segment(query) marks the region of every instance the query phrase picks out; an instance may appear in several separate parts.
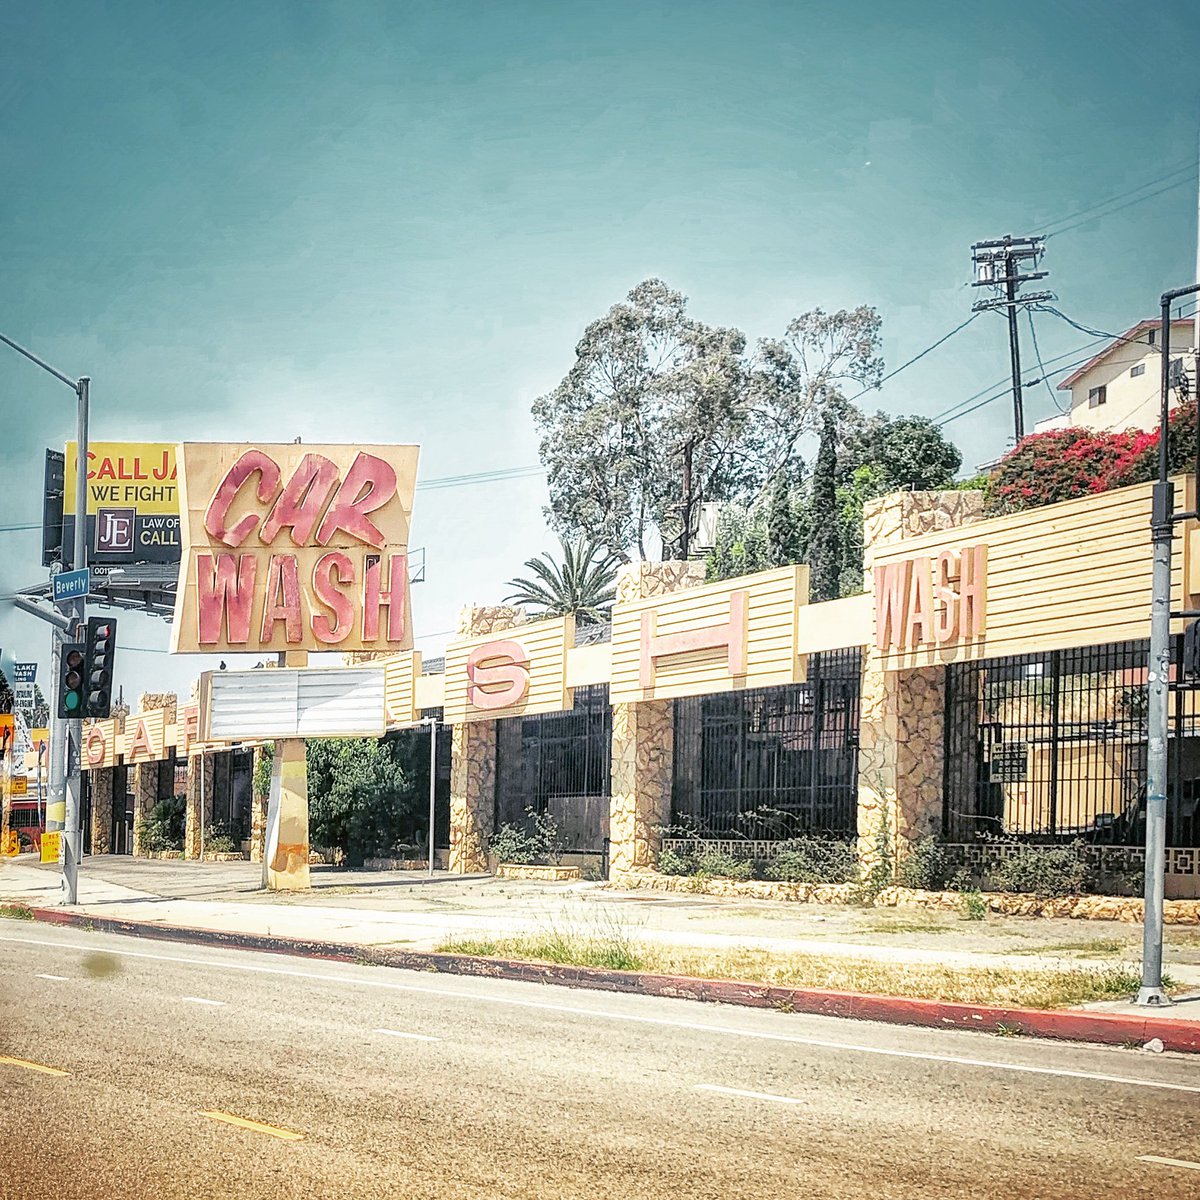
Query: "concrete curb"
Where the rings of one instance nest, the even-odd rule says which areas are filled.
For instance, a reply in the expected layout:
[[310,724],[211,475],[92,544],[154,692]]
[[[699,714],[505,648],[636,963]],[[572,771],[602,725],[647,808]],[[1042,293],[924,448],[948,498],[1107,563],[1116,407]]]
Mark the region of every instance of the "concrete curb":
[[994,1033],[1002,1029],[1026,1036],[1114,1045],[1161,1040],[1165,1050],[1200,1054],[1200,1022],[1141,1015],[1100,1013],[1077,1009],[1044,1010],[1000,1007],[933,1000],[672,976],[428,952],[411,951],[335,942],[145,923],[45,908],[31,908],[33,919],[42,923],[186,944],[208,945],[409,970],[505,979],[612,992],[637,994],[926,1027],[966,1029]]

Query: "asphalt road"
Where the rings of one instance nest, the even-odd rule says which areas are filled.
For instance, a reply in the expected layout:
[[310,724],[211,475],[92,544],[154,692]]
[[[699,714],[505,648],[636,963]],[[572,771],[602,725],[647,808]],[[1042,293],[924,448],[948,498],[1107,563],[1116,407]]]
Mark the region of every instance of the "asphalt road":
[[1005,1197],[1200,1197],[1200,1063],[1194,1058],[877,1025],[514,983],[413,973],[126,939],[0,920],[0,1196],[5,1200],[209,1197],[638,1197]]

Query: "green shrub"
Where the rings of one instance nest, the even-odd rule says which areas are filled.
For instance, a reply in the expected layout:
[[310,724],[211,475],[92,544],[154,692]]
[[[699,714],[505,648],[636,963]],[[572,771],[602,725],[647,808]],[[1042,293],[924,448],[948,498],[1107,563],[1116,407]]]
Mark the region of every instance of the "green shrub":
[[692,853],[666,848],[661,851],[658,857],[658,868],[659,872],[666,875],[679,876],[694,874],[696,869],[696,856]]
[[489,850],[503,863],[518,865],[548,865],[557,863],[561,860],[563,848],[561,834],[553,816],[547,812],[540,813],[528,808],[525,823],[519,824],[505,823],[489,839]]
[[932,837],[925,837],[913,843],[899,867],[897,881],[901,887],[928,890],[945,890],[954,874],[953,867],[948,861],[944,848]]
[[206,833],[204,844],[204,852],[216,854],[231,854],[240,852],[241,848],[240,844],[231,831],[226,826],[214,823]]
[[1086,844],[1078,840],[1066,846],[1021,846],[1012,855],[988,868],[988,879],[992,890],[1031,894],[1041,898],[1077,895],[1090,890],[1092,870],[1086,856]]
[[182,850],[184,846],[187,801],[183,794],[160,800],[140,822],[140,842],[146,850],[154,852]]
[[764,867],[764,876],[771,880],[807,884],[846,883],[858,875],[854,843],[819,837],[793,838],[782,844],[774,857]]
[[751,878],[753,863],[749,858],[738,856],[714,849],[701,851],[695,861],[694,875],[705,877],[717,877],[738,880],[745,880]]
[[986,902],[979,890],[964,890],[961,897],[960,910],[964,920],[982,920],[986,917],[988,910]]

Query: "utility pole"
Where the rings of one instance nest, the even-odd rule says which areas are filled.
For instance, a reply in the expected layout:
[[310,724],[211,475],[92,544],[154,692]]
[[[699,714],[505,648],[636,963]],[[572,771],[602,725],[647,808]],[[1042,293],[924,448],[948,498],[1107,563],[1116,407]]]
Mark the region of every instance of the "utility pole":
[[991,298],[977,302],[972,306],[975,312],[1004,309],[1007,315],[1012,383],[1014,435],[1017,444],[1025,435],[1019,337],[1017,322],[1018,308],[1055,297],[1049,292],[1028,293],[1019,297],[1018,290],[1022,284],[1048,277],[1048,271],[1021,272],[1021,263],[1032,262],[1035,266],[1044,252],[1044,239],[1040,237],[1015,238],[1007,234],[1003,239],[978,242],[972,245],[973,264],[975,271],[974,287],[991,287],[996,294]]
[[682,509],[682,527],[679,557],[684,561],[688,560],[690,549],[693,502],[692,501],[692,484],[694,439],[689,439],[683,446]]
[[[1176,523],[1198,517],[1196,512],[1174,512],[1174,487],[1169,478],[1168,435],[1172,381],[1171,358],[1171,307],[1173,300],[1200,292],[1200,284],[1163,293],[1161,300],[1160,347],[1161,351],[1160,430],[1158,453],[1158,478],[1153,490],[1151,524],[1153,556],[1151,625],[1148,670],[1148,719],[1145,874],[1142,977],[1136,1004],[1148,1007],[1162,1007],[1172,1004],[1163,987],[1162,974],[1169,735],[1169,702],[1171,661],[1170,624],[1172,616],[1185,615],[1171,612],[1172,529]],[[1200,460],[1194,465],[1200,479]]]
[[[49,751],[50,795],[47,811],[64,812],[55,805],[64,803],[63,786],[65,773],[65,816],[62,841],[63,903],[71,906],[78,902],[78,868],[82,855],[81,794],[82,720],[78,717],[63,721],[54,720],[52,706],[51,743]],[[76,485],[73,568],[79,570],[88,568],[87,521],[87,477],[90,379],[85,376],[73,380],[15,341],[0,333],[0,340],[70,388],[76,393]],[[69,635],[55,620],[54,644],[55,686],[59,683],[58,674],[59,651],[62,643],[75,638],[86,622],[86,597],[70,601]],[[64,724],[66,728],[65,747],[62,733]]]

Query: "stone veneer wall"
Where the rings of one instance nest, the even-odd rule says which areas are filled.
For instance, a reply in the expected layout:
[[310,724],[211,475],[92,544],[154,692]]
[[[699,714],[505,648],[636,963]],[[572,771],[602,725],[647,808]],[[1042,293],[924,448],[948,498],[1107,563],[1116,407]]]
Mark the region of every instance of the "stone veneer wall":
[[[488,843],[494,831],[497,723],[493,721],[476,721],[457,724],[452,729],[449,871],[460,874],[484,872],[489,868]],[[504,631],[525,623],[525,609],[509,606],[465,607],[460,611],[457,632],[461,638]]]
[[[858,811],[859,859],[865,873],[882,864],[884,845],[893,868],[917,839],[939,832],[942,812],[944,736],[945,672],[941,666],[898,672],[883,671],[873,642],[864,656],[861,699]],[[983,495],[977,491],[898,492],[869,503],[864,508],[864,557],[865,587],[871,589],[873,555],[878,548],[928,532],[962,527],[983,518]]]
[[201,814],[203,805],[203,824],[206,829],[210,826],[212,814],[212,797],[215,774],[215,761],[212,753],[203,754],[195,753],[188,757],[187,790],[187,811],[185,833],[185,858],[198,859],[201,853]]
[[112,825],[114,772],[113,768],[89,771],[91,813],[90,846],[90,853],[94,855],[111,853],[111,829]]
[[[670,823],[674,740],[673,702],[667,699],[612,704],[612,756],[610,806],[610,870],[614,872],[652,868],[656,860],[659,840],[657,828]],[[616,587],[617,603],[627,603],[697,586],[704,582],[705,564],[693,561],[670,561],[662,563],[636,562],[621,568]]]
[[[140,828],[142,821],[157,802],[159,761],[140,763],[131,768],[131,790],[134,796],[133,856],[137,857],[145,855],[141,843]],[[168,726],[177,720],[178,698],[174,693],[142,693],[139,699],[138,712],[164,710],[164,721]]]

